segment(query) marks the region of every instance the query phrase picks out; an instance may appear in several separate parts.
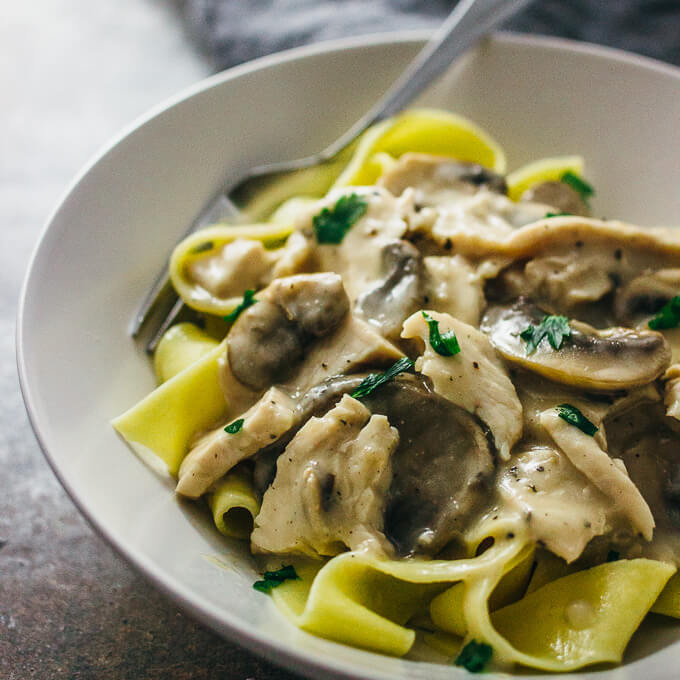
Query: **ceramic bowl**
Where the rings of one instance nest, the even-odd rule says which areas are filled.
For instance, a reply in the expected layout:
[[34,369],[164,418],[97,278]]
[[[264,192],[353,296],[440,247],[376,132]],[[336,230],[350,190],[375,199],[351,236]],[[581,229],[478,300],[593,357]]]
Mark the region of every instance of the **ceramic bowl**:
[[[223,635],[309,677],[450,679],[467,673],[453,667],[385,657],[313,637],[290,626],[267,598],[251,588],[256,574],[245,546],[220,537],[200,509],[175,498],[172,482],[143,464],[114,432],[109,421],[152,389],[154,382],[149,360],[126,333],[133,313],[178,238],[206,202],[227,181],[259,163],[311,154],[338,136],[376,100],[428,37],[421,32],[331,42],[277,54],[208,78],[151,112],[120,135],[77,177],[49,221],[35,250],[22,294],[18,324],[18,362],[24,398],[38,440],[59,479],[87,519],[125,558],[188,613]],[[587,175],[596,188],[595,213],[648,225],[680,222],[680,164],[678,158],[680,107],[680,70],[621,52],[558,40],[498,34],[464,57],[418,102],[464,114],[488,130],[504,145],[511,169],[542,156],[579,153],[586,157]],[[675,679],[680,662],[680,626],[658,626],[652,635],[636,637],[621,668],[596,672],[603,678]]]

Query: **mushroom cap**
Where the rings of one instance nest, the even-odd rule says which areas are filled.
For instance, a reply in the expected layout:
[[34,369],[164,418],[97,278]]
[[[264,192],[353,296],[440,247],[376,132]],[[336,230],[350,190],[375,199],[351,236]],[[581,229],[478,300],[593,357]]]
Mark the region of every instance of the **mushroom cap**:
[[262,299],[244,311],[237,320],[228,335],[227,352],[230,369],[238,381],[254,389],[264,389],[268,386],[283,382],[290,374],[295,364],[303,355],[303,338],[298,326],[287,317],[281,306]]
[[258,295],[258,301],[241,313],[228,334],[227,343],[227,353],[230,369],[238,381],[254,389],[261,389],[285,381],[292,373],[296,364],[303,356],[305,347],[316,338],[329,334],[337,328],[349,310],[349,300],[343,286],[341,276],[332,273],[298,275],[277,279]]
[[377,285],[360,296],[355,304],[355,311],[365,319],[377,326],[385,337],[395,339],[399,337],[404,320],[422,305],[424,300],[425,276],[423,257],[417,248],[407,241],[399,240],[387,244],[382,250],[382,265],[385,276]]
[[[393,478],[386,497],[384,532],[401,555],[417,553],[434,554],[462,533],[471,517],[480,509],[487,498],[496,471],[495,448],[487,427],[475,416],[435,393],[424,376],[403,374],[360,400],[374,414],[385,415],[399,433],[399,444],[391,459]],[[364,374],[334,377],[310,390],[299,405],[304,414],[299,422],[304,424],[310,417],[324,414],[346,393],[353,391],[366,378]],[[294,433],[290,432],[283,440],[260,452],[256,465],[256,479],[261,489],[272,479],[274,462]]]
[[495,305],[487,309],[480,326],[500,354],[508,361],[557,382],[592,390],[617,391],[645,385],[660,376],[669,365],[672,351],[662,334],[648,330],[636,330],[620,327],[598,330],[587,324],[571,320],[569,324],[571,333],[558,350],[552,349],[546,338],[542,340],[534,352],[528,355],[526,344],[519,335],[530,325],[537,326],[547,314],[542,309],[523,298],[519,298],[513,305]]

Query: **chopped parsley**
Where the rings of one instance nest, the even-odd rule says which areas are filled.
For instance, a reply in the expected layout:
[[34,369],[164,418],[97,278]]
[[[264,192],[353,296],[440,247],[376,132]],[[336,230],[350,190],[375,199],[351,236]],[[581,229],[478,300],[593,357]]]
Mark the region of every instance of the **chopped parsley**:
[[432,348],[435,352],[443,356],[450,357],[460,353],[460,347],[455,332],[451,330],[441,334],[439,330],[439,321],[435,320],[426,312],[422,310],[422,314],[429,327],[429,341]]
[[538,326],[530,325],[520,333],[520,338],[526,342],[526,354],[530,355],[534,353],[541,342],[543,338],[547,338],[550,345],[554,350],[559,350],[563,343],[564,339],[570,337],[571,331],[567,317],[563,316],[547,315],[542,320]]
[[547,212],[544,217],[547,218],[559,217],[564,216],[572,216],[572,213],[566,212]]
[[557,406],[556,409],[559,417],[571,425],[576,427],[589,436],[594,436],[598,429],[592,422],[585,417],[581,411],[572,405],[565,403]]
[[586,205],[589,205],[589,200],[595,193],[593,187],[582,178],[571,171],[567,171],[561,175],[560,181],[561,181],[569,186],[579,194]]
[[225,427],[224,426],[224,431],[230,434],[235,434],[239,432],[242,428],[245,420],[241,418],[234,421]]
[[478,673],[482,671],[490,660],[494,651],[491,646],[485,643],[472,640],[462,648],[460,653],[454,662],[456,666],[461,666],[473,673]]
[[255,291],[250,289],[245,291],[242,302],[230,313],[223,317],[226,322],[231,323],[235,321],[243,311],[258,301],[254,297]]
[[654,330],[659,330],[675,328],[680,324],[680,295],[674,297],[666,304],[660,310],[648,323],[648,327]]
[[264,573],[263,580],[256,581],[253,585],[254,589],[264,593],[268,593],[274,588],[280,585],[287,580],[299,580],[300,577],[297,574],[293,565],[284,565],[281,569],[274,571],[268,571]]
[[368,375],[350,395],[353,398],[359,399],[368,395],[381,385],[391,380],[399,374],[413,368],[414,362],[407,357],[403,357],[393,364],[388,370],[383,373],[377,373]]
[[191,250],[191,254],[198,254],[212,250],[214,247],[214,242],[210,241],[206,241],[196,246]]
[[354,193],[341,197],[332,208],[325,208],[313,218],[313,225],[318,243],[323,244],[337,244],[341,243],[346,234],[358,219],[366,212],[368,203]]

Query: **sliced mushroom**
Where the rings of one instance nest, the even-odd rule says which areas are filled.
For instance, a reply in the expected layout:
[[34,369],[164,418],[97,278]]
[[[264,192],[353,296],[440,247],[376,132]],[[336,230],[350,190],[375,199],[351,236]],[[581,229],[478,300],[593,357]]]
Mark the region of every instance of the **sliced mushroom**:
[[507,185],[504,177],[478,164],[456,161],[449,157],[418,153],[406,153],[379,179],[378,185],[384,187],[397,197],[408,188],[413,188],[416,193],[415,200],[417,205],[430,205],[438,202],[438,194],[452,190],[470,194],[483,187],[496,193],[507,194]]
[[281,307],[271,302],[262,300],[255,304],[242,313],[229,334],[227,347],[229,365],[234,376],[243,384],[255,389],[263,389],[269,385],[280,383],[288,377],[295,365],[303,356],[303,339],[299,327],[289,320]]
[[680,527],[680,435],[668,427],[670,421],[664,417],[664,406],[660,403],[647,405],[644,409],[633,407],[616,413],[606,420],[608,435],[609,453],[622,458],[633,482],[643,496],[650,508],[656,522],[655,543],[659,532],[669,532],[677,538],[677,531]]
[[273,301],[284,310],[289,320],[298,326],[303,334],[315,337],[322,337],[336,329],[349,310],[349,300],[345,292],[341,277],[333,273],[305,274],[276,279],[260,297]]
[[521,200],[545,204],[554,208],[556,212],[562,212],[578,216],[589,216],[590,212],[589,208],[579,193],[567,184],[560,181],[546,181],[532,187],[523,193]]
[[241,314],[230,331],[227,342],[227,355],[231,371],[238,381],[254,389],[263,389],[270,385],[282,382],[291,376],[303,355],[305,347],[316,338],[330,333],[338,327],[349,310],[349,301],[342,285],[341,279],[336,273],[300,275],[278,279],[258,295],[258,301]]
[[[360,400],[372,413],[386,416],[390,423],[399,433],[399,444],[392,457],[392,481],[387,494],[384,531],[401,555],[415,553],[436,554],[442,547],[461,534],[469,520],[485,501],[495,473],[494,447],[486,426],[476,417],[435,393],[424,376],[403,374]],[[302,415],[299,422],[324,414],[345,394],[351,393],[361,382],[366,375],[351,375],[331,378],[309,391],[300,404]],[[272,482],[277,459],[299,425],[285,438],[257,454],[256,480],[262,491]]]
[[372,412],[385,414],[399,432],[400,443],[392,458],[392,483],[389,489],[385,517],[385,533],[395,545],[399,554],[423,553],[433,555],[462,533],[471,517],[484,505],[495,474],[494,446],[487,427],[476,417],[434,392],[423,379],[415,376],[403,376],[386,384],[363,400]]
[[617,321],[626,325],[635,325],[645,318],[654,314],[672,298],[680,293],[680,269],[675,268],[643,273],[626,284],[617,289],[614,301],[614,310]]
[[377,327],[384,336],[393,339],[398,339],[404,320],[417,309],[423,306],[424,299],[425,277],[422,256],[416,247],[404,240],[388,243],[382,250],[383,269],[386,277],[374,287],[363,294],[356,300],[355,312]]
[[622,328],[617,327],[599,330],[578,321],[569,321],[571,335],[564,339],[559,350],[553,349],[544,337],[532,354],[528,353],[526,343],[521,337],[521,333],[531,325],[538,326],[546,315],[545,311],[525,299],[521,298],[511,306],[491,306],[485,314],[480,327],[489,337],[493,345],[507,361],[561,383],[578,386],[583,389],[611,391],[622,390],[645,385],[660,376],[670,363],[671,353],[669,346],[662,334],[653,331]]

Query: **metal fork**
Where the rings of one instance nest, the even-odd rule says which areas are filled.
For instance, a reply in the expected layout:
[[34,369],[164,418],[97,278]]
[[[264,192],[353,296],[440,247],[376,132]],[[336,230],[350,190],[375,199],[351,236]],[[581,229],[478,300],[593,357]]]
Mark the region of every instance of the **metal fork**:
[[[204,226],[223,220],[238,221],[244,207],[265,188],[303,170],[331,162],[369,127],[386,119],[401,111],[431,82],[450,66],[451,62],[466,51],[482,37],[497,27],[532,0],[461,0],[436,32],[383,97],[341,137],[318,154],[300,159],[273,163],[252,168],[243,178],[227,187],[211,202],[206,206],[189,228],[184,237]],[[183,303],[173,291],[166,266],[160,273],[132,321],[129,334],[137,338],[143,328],[155,318],[156,324],[151,328],[147,351],[153,352],[163,334],[186,311]],[[276,205],[258,207],[260,214]],[[287,196],[278,192],[277,199],[281,203]],[[291,188],[290,196],[299,192]]]

